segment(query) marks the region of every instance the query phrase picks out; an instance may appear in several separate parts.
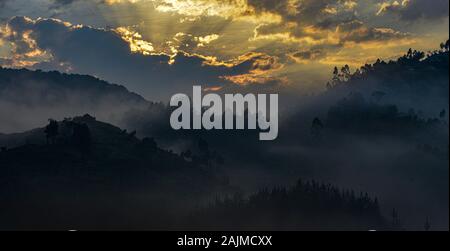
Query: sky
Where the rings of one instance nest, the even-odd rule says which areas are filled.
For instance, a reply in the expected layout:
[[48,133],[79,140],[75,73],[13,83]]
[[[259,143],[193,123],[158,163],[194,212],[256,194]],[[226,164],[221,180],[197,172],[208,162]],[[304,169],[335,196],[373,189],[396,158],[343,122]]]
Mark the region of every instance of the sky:
[[0,66],[5,67],[51,70],[92,75],[116,84],[121,84],[151,100],[167,102],[169,97],[180,92],[189,92],[193,85],[201,85],[209,91],[239,90],[265,92],[287,91],[297,93],[314,93],[324,89],[334,67],[348,64],[353,70],[366,63],[372,63],[377,59],[390,60],[402,55],[410,48],[426,51],[437,49],[449,36],[449,0],[443,0],[103,0],[0,0]]

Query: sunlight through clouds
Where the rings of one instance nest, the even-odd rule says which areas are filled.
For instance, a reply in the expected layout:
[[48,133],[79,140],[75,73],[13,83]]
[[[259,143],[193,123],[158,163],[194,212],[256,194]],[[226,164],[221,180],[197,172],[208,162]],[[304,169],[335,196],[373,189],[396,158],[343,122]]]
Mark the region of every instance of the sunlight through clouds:
[[119,27],[115,29],[115,31],[120,34],[122,38],[130,44],[130,48],[131,52],[137,53],[141,53],[144,55],[150,55],[153,51],[154,53],[154,48],[152,44],[149,42],[142,40],[142,35],[141,35],[137,32],[135,32],[125,27]]
[[[262,65],[263,59],[258,55],[277,60],[270,68],[261,67],[251,68],[248,72],[231,75],[222,75],[224,79],[236,83],[255,82],[253,83],[272,82],[277,79],[282,83],[302,85],[306,82],[320,82],[328,76],[330,67],[342,64],[349,64],[357,66],[378,58],[385,59],[393,55],[400,55],[410,47],[427,50],[432,49],[448,37],[448,7],[448,0],[436,0],[432,2],[421,0],[276,0],[125,0],[61,1],[41,0],[34,2],[19,0],[6,2],[5,8],[8,13],[0,12],[1,23],[3,28],[0,32],[2,65],[17,66],[31,66],[53,59],[50,50],[41,48],[33,43],[33,33],[22,33],[11,41],[11,32],[6,29],[5,23],[14,15],[29,16],[33,20],[40,18],[56,18],[75,28],[86,26],[113,32],[128,44],[130,53],[149,57],[156,56],[168,57],[167,64],[174,65],[179,54],[201,59],[203,65],[231,68],[249,59]],[[303,72],[312,71],[307,80],[299,81],[295,72]],[[19,47],[29,48],[24,54]]]

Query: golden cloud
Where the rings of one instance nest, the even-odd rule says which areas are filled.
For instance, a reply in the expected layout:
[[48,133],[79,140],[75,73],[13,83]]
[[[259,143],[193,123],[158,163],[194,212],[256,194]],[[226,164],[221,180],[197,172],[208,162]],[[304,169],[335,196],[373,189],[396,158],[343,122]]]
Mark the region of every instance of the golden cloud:
[[248,73],[230,76],[221,77],[231,82],[239,85],[260,84],[264,84],[270,82],[276,82],[286,84],[289,82],[287,78],[283,77],[278,77],[276,73],[280,71],[284,66],[284,64],[280,63],[278,58],[264,54],[260,53],[248,53],[239,57],[233,64],[236,65],[247,62],[251,62],[252,64],[251,68]]
[[195,37],[194,40],[199,42],[197,46],[199,47],[203,47],[208,44],[209,44],[214,41],[218,39],[219,39],[220,36],[216,34],[210,34],[212,35],[208,35],[201,37]]
[[119,27],[114,30],[114,31],[118,33],[122,38],[124,40],[129,43],[130,48],[131,52],[136,53],[140,53],[144,55],[150,55],[155,52],[155,50],[152,44],[152,43],[146,41],[142,39],[142,35],[135,31],[134,31],[128,27]]
[[396,10],[400,9],[405,8],[410,4],[410,0],[404,0],[400,2],[399,1],[395,1],[385,2],[379,4],[379,9],[376,15],[381,15],[391,10]]
[[[0,25],[0,46],[5,46],[9,50],[7,60],[8,64],[3,66],[18,68],[26,67],[30,67],[34,65],[43,61],[51,59],[51,54],[44,50],[40,49],[37,45],[36,41],[32,37],[32,30],[26,30],[19,32],[12,30],[10,26],[8,24],[4,25]],[[31,19],[25,19],[31,22]]]

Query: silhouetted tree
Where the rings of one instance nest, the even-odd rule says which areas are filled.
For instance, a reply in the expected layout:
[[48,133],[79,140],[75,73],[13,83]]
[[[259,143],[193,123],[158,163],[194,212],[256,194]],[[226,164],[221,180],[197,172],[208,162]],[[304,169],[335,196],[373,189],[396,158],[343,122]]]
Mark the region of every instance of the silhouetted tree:
[[58,130],[59,126],[58,127],[58,122],[52,119],[49,119],[49,123],[46,127],[44,131],[45,135],[46,133],[47,144],[55,144],[56,142],[56,138],[58,134]]
[[448,52],[450,48],[449,40],[448,39],[445,43],[441,43],[440,46],[441,50],[445,52]]
[[331,74],[333,74],[331,82],[328,82],[327,84],[327,88],[330,89],[336,86],[340,83],[339,71],[337,67],[334,67],[333,73]]
[[425,58],[425,53],[420,51],[414,50],[413,50],[410,48],[407,53],[407,54],[400,58],[399,61],[401,63],[417,62]]
[[340,80],[343,82],[350,80],[351,76],[350,66],[346,65],[345,66],[341,68]]
[[339,81],[339,71],[337,67],[335,65],[333,72],[333,80],[335,81]]

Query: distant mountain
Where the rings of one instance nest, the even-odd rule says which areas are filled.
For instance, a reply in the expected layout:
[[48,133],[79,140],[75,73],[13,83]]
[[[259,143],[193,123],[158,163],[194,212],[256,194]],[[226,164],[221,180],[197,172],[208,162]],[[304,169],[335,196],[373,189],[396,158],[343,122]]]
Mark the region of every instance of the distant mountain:
[[44,122],[49,118],[60,119],[78,114],[90,113],[103,120],[110,122],[116,122],[120,120],[124,112],[134,109],[140,109],[145,108],[151,104],[142,97],[129,91],[124,87],[119,85],[111,84],[91,76],[83,75],[66,74],[54,71],[50,72],[36,71],[32,71],[25,69],[6,69],[0,67],[0,132],[18,132],[36,127]]

